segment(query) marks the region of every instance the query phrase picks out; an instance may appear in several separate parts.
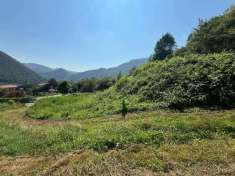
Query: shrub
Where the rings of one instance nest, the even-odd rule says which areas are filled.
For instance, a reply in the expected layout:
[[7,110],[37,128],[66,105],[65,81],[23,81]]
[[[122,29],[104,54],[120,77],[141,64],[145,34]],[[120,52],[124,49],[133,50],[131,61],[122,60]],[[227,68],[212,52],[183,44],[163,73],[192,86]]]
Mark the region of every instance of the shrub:
[[36,98],[31,96],[27,96],[29,97],[25,97],[13,98],[0,98],[0,103],[5,103],[9,102],[22,103],[20,104],[30,103],[34,102]]
[[151,62],[141,67],[135,71],[135,73],[128,77],[124,77],[120,80],[119,80],[115,86],[116,90],[121,93],[128,94],[137,95],[141,97],[142,101],[151,101],[156,103],[160,106],[180,109],[181,108],[192,106],[220,106],[227,107],[234,104],[235,98],[235,55],[231,53],[222,53],[220,54],[198,55],[191,55],[183,57],[176,57],[165,61]]

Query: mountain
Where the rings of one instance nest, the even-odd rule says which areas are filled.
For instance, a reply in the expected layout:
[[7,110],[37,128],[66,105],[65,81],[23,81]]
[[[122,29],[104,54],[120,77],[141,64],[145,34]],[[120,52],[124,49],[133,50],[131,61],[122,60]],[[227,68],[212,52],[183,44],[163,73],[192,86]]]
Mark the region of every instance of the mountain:
[[69,80],[69,76],[70,76],[75,73],[77,72],[75,72],[69,71],[62,68],[60,68],[54,69],[43,65],[32,63],[24,63],[25,66],[39,74],[40,76],[46,79],[55,78],[58,80]]
[[19,62],[15,59],[5,53],[1,51],[0,52],[0,82],[3,83],[15,83],[19,84],[30,83],[39,83],[43,81],[43,79],[36,73],[28,68],[23,64]]
[[45,78],[47,79],[54,78],[58,80],[70,80],[70,76],[71,76],[75,73],[71,71],[70,71],[60,68],[56,69],[55,69],[49,72],[41,73],[40,75]]
[[49,67],[43,66],[38,64],[34,64],[30,63],[31,64],[25,64],[26,66],[37,73],[44,78],[48,79],[53,78],[57,79],[58,80],[67,80],[78,81],[82,79],[93,78],[116,77],[120,72],[123,74],[128,74],[131,69],[139,66],[147,62],[147,59],[134,59],[126,63],[120,65],[116,67],[108,68],[103,68],[92,70],[87,71],[83,72],[75,72],[63,69],[64,68],[53,69]]
[[54,70],[53,69],[49,67],[38,64],[32,63],[24,63],[24,65],[34,71],[39,74],[44,73],[50,72]]
[[116,67],[108,68],[109,69],[101,68],[99,69],[82,72],[75,74],[73,74],[70,78],[70,80],[77,81],[82,80],[80,79],[93,78],[100,78],[109,77],[113,77],[117,76],[120,72],[123,74],[128,74],[131,69],[139,66],[147,62],[147,59],[135,59],[120,65]]

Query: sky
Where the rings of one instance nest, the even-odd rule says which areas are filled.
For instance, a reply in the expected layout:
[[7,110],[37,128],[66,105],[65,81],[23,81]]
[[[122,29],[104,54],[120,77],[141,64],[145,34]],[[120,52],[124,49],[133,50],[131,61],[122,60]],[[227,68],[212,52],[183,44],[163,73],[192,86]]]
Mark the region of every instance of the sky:
[[178,47],[183,46],[188,36],[197,25],[199,19],[208,19],[213,16],[222,14],[230,5],[235,4],[235,0],[0,0],[0,50],[5,52],[22,62],[36,63],[56,68],[62,67],[74,71],[83,71],[103,67],[110,67],[115,66],[133,59],[148,57],[153,51],[154,46],[156,42],[164,33],[169,32],[175,37]]

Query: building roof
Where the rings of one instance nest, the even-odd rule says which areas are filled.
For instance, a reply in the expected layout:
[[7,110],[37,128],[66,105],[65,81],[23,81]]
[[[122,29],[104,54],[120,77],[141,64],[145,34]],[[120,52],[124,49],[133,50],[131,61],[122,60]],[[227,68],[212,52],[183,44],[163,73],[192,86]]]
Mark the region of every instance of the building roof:
[[19,85],[11,84],[2,84],[4,85],[0,85],[0,89],[6,89],[13,88],[17,88],[18,86]]

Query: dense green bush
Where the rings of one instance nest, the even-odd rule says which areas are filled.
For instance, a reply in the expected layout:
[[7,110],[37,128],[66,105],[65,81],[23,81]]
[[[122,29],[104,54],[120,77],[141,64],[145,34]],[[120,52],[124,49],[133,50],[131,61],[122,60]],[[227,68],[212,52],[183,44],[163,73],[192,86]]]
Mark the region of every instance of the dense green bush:
[[80,80],[76,85],[75,83],[74,87],[75,91],[80,92],[89,92],[102,91],[109,88],[113,85],[114,85],[114,84],[116,80],[114,78],[110,78],[107,77],[107,78],[98,79],[94,78]]
[[124,77],[118,81],[115,86],[117,91],[125,94],[138,95],[142,101],[152,101],[163,107],[167,107],[182,108],[190,106],[231,106],[235,101],[235,55],[230,53],[222,53],[220,54],[198,55],[190,55],[183,57],[176,57],[165,61],[151,62],[139,68],[130,76]]

